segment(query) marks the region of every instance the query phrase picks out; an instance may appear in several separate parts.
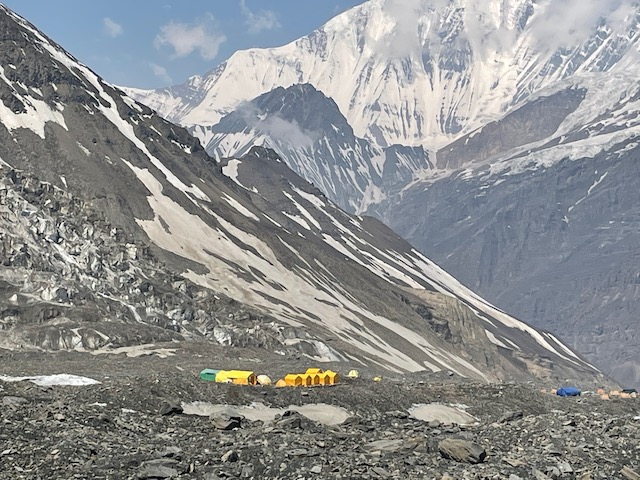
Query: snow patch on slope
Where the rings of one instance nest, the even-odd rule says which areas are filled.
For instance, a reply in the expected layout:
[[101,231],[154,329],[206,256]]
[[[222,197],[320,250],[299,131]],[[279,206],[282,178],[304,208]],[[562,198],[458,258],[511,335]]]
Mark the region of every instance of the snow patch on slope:
[[223,193],[222,199],[228,203],[236,210],[243,215],[256,221],[260,221],[258,217],[255,215],[248,209],[242,205],[236,200],[229,196]]
[[0,100],[0,122],[10,131],[20,128],[25,128],[30,130],[43,139],[45,138],[45,125],[49,122],[56,123],[68,131],[62,112],[62,108],[54,110],[47,104],[44,101],[20,94],[14,87],[12,82],[5,75],[4,68],[0,65],[0,79],[4,81],[13,90],[13,94],[23,105],[26,111],[24,112],[16,113],[7,107]]

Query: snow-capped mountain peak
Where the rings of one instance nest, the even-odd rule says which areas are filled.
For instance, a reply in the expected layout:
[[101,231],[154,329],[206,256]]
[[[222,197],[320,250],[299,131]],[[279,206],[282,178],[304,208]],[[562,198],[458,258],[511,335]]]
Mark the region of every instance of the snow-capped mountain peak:
[[134,97],[160,112],[164,117],[188,127],[213,125],[243,102],[274,89],[300,83],[310,83],[335,101],[357,135],[381,146],[396,144],[442,147],[455,138],[499,117],[509,108],[532,93],[561,79],[582,73],[608,71],[626,63],[625,57],[635,54],[638,32],[638,6],[630,2],[569,1],[565,2],[521,0],[410,0],[370,0],[336,17],[311,34],[279,48],[242,50],[203,77],[193,77],[184,85],[155,91],[127,90]]

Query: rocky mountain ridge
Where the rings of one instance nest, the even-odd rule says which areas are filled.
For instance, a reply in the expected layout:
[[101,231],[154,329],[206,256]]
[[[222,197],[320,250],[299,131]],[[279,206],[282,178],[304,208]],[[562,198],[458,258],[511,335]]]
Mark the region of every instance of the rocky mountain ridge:
[[259,145],[274,149],[291,168],[302,177],[317,186],[333,201],[349,212],[358,212],[401,189],[412,180],[415,171],[432,168],[428,153],[422,147],[404,147],[398,144],[382,148],[364,139],[356,137],[351,127],[335,103],[308,83],[274,90],[242,104],[238,109],[226,116],[216,125],[209,127],[198,126],[190,129],[197,138],[211,138],[204,146],[209,154],[216,157],[242,156],[254,146]]
[[255,147],[243,157],[214,161],[185,130],[172,125],[104,81],[23,19],[3,7],[0,16],[5,48],[0,48],[2,110],[0,135],[3,181],[2,244],[10,261],[3,268],[3,347],[33,349],[100,349],[160,340],[205,338],[226,345],[253,345],[279,355],[347,363],[390,371],[451,371],[458,375],[490,381],[535,379],[550,383],[569,378],[603,382],[602,375],[549,333],[537,331],[483,301],[375,219],[348,215],[326,199],[321,192],[293,173],[273,151]]

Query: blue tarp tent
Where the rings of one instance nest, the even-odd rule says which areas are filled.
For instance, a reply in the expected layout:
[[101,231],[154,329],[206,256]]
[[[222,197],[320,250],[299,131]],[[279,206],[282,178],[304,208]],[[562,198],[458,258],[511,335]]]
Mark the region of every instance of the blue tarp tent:
[[575,387],[562,387],[555,392],[559,396],[565,397],[572,396],[578,396],[581,394],[581,390]]

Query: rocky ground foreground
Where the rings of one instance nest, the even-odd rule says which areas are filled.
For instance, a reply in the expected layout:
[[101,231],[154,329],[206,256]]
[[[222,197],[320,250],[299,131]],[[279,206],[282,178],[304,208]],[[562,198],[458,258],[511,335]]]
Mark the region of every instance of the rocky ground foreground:
[[[177,343],[158,346],[156,354],[136,356],[134,352],[116,354],[0,352],[0,479],[201,479],[250,478],[309,479],[335,478],[406,479],[640,479],[640,400],[614,398],[606,402],[595,395],[564,399],[542,392],[534,385],[483,385],[440,374],[416,374],[373,382],[373,372],[364,370],[360,379],[331,387],[299,388],[250,387],[210,383],[196,377],[203,367],[224,368],[239,367],[272,374],[275,379],[288,370],[301,370],[314,362],[300,360],[290,363],[258,355],[256,351]],[[63,374],[86,376],[101,383],[82,386],[41,386],[28,381],[6,381],[12,376]],[[344,373],[346,366],[331,365]],[[253,407],[241,411],[232,407]],[[429,405],[417,410],[414,405]]]

